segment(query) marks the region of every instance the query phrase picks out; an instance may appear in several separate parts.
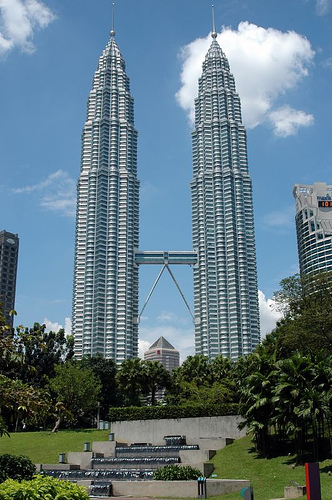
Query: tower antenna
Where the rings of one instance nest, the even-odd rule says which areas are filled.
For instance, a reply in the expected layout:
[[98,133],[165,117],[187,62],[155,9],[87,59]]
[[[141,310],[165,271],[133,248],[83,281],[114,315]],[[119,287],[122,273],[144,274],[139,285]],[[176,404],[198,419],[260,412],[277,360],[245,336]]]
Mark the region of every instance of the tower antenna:
[[215,27],[215,18],[214,5],[212,5],[212,31],[211,35],[214,40],[217,36],[217,33]]
[[113,38],[115,35],[114,23],[115,7],[115,2],[112,2],[112,24],[110,34]]

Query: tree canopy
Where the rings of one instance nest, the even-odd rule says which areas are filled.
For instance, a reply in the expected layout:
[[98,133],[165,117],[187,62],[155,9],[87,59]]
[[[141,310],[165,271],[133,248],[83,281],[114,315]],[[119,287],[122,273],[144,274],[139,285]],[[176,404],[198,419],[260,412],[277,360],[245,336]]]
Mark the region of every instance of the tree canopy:
[[317,352],[323,349],[327,353],[331,352],[332,346],[332,272],[322,272],[314,275],[307,275],[303,277],[296,275],[281,281],[281,289],[273,295],[278,308],[284,312],[284,318],[279,323],[276,329],[276,340],[279,344],[279,348],[285,350],[284,355],[288,355],[297,350],[307,354],[308,351]]

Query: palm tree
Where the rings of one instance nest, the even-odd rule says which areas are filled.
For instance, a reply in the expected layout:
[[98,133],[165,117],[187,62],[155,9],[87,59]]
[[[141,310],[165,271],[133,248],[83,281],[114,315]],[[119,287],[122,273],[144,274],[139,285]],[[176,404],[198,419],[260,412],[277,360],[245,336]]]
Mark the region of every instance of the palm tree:
[[238,376],[241,381],[240,394],[241,412],[245,420],[241,426],[247,426],[249,431],[253,432],[256,449],[267,456],[269,452],[270,443],[269,436],[269,430],[274,413],[272,400],[275,383],[275,375],[273,359],[264,353],[261,356],[257,351],[238,363]]
[[310,421],[309,413],[303,410],[303,406],[306,396],[312,388],[312,383],[315,377],[314,365],[309,357],[305,356],[298,352],[294,352],[291,357],[277,362],[276,365],[276,373],[279,380],[274,392],[273,402],[275,406],[275,413],[274,422],[284,429],[287,435],[294,436],[297,458],[302,463],[304,454],[305,445],[307,438],[307,428]]
[[158,390],[161,390],[169,387],[170,383],[170,374],[163,365],[163,364],[158,361],[143,361],[143,378],[144,382],[143,387],[143,394],[150,395],[152,405],[155,405],[156,401],[156,394]]
[[144,386],[144,381],[143,366],[142,361],[138,358],[131,358],[123,361],[116,375],[116,380],[124,396],[125,403],[128,405],[139,406],[141,405],[141,398]]

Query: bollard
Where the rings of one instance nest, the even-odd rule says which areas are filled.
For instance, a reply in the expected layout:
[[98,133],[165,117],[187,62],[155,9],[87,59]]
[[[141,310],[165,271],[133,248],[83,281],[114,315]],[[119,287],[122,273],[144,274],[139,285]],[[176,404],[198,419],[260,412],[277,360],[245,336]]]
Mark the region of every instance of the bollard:
[[90,452],[91,447],[91,443],[89,442],[84,442],[84,452]]
[[243,499],[244,500],[254,500],[254,496],[253,487],[246,487],[241,490],[241,496]]
[[198,498],[206,498],[206,478],[204,477],[199,477],[197,478],[198,492]]

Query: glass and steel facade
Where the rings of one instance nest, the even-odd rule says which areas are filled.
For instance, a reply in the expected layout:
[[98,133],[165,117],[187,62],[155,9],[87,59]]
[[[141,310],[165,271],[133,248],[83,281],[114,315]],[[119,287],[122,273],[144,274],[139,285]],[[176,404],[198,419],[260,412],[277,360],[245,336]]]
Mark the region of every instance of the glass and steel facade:
[[332,186],[322,182],[318,182],[311,185],[296,184],[293,189],[293,193],[296,203],[296,217],[295,215],[300,271],[301,275],[323,271],[332,271]]
[[138,269],[134,261],[134,252],[138,249],[139,233],[139,182],[137,178],[137,132],[134,127],[134,103],[130,93],[130,82],[125,70],[125,64],[112,31],[110,39],[99,60],[87,106],[87,116],[82,135],[81,173],[78,181],[73,301],[73,333],[75,337],[75,356],[80,357],[99,353],[118,362],[138,354]]
[[191,183],[192,211],[193,247],[198,256],[198,262],[194,267],[195,346],[197,353],[213,358],[220,353],[233,359],[251,352],[260,340],[260,333],[252,192],[252,185],[248,170],[246,132],[242,123],[240,98],[236,92],[234,77],[230,71],[228,60],[216,40],[216,33],[212,33],[212,42],[205,59],[198,87],[198,96],[195,102],[195,129],[192,134],[193,162],[193,178]]
[[6,325],[13,326],[13,316],[9,315],[10,311],[15,309],[16,279],[17,273],[19,242],[18,235],[4,230],[0,232],[0,300],[2,311],[5,317]]

